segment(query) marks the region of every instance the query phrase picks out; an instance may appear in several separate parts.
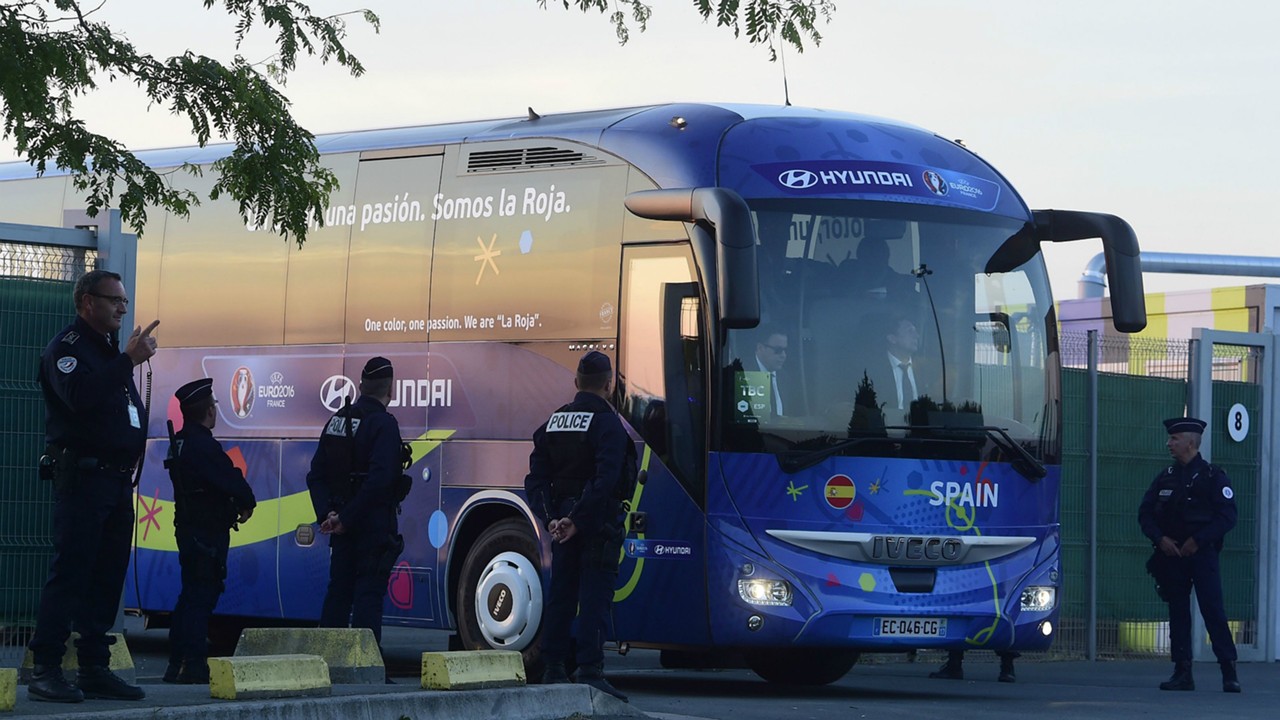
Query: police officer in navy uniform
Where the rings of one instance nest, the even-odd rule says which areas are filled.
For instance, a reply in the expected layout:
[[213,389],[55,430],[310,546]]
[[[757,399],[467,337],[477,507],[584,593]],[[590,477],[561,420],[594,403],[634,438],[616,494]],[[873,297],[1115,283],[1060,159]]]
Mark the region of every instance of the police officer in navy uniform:
[[580,358],[575,382],[578,391],[573,401],[561,407],[535,432],[525,488],[531,507],[550,533],[552,556],[548,600],[544,611],[541,650],[546,663],[543,683],[569,683],[565,665],[571,642],[570,629],[576,609],[579,623],[577,639],[577,681],[626,701],[626,696],[614,688],[603,675],[603,643],[609,606],[612,599],[624,529],[619,500],[634,473],[634,447],[609,401],[613,378],[610,360],[605,354],[593,350]]
[[394,380],[393,366],[387,358],[377,357],[368,360],[362,372],[359,398],[336,413],[325,425],[306,480],[321,533],[330,536],[330,577],[320,616],[320,626],[369,628],[380,643],[383,605],[391,570],[403,547],[397,520],[397,485],[402,475],[402,444],[398,422],[386,409],[391,398]]
[[183,419],[182,429],[175,434],[167,464],[174,487],[175,509],[174,525],[181,570],[182,589],[172,616],[170,632],[170,661],[162,680],[169,683],[207,684],[209,679],[207,635],[209,619],[225,586],[231,528],[250,519],[256,504],[256,499],[241,470],[234,465],[212,433],[218,417],[217,404],[212,391],[213,379],[205,378],[186,383],[176,391]]
[[1156,579],[1162,599],[1169,604],[1171,656],[1176,668],[1169,680],[1160,684],[1161,690],[1193,690],[1191,612],[1190,597],[1193,587],[1222,675],[1224,692],[1242,692],[1236,670],[1237,654],[1225,613],[1219,566],[1219,555],[1225,534],[1236,525],[1237,515],[1231,483],[1222,469],[1205,461],[1199,452],[1205,421],[1184,416],[1163,421],[1169,436],[1167,447],[1176,462],[1159,473],[1144,495],[1139,510],[1139,526],[1155,547],[1147,568]]
[[[108,634],[116,620],[128,563],[134,522],[132,475],[145,446],[147,415],[133,378],[134,368],[154,355],[158,344],[152,334],[159,321],[152,322],[145,330],[136,326],[120,351],[117,336],[129,304],[119,274],[95,269],[78,279],[72,292],[78,318],[54,337],[42,353],[38,375],[46,407],[46,454],[41,460],[41,475],[55,482],[52,536],[54,555],[39,606],[36,629],[29,646],[35,663],[27,697],[36,701],[77,702],[90,698],[137,700],[146,696],[143,690],[124,681],[109,670],[113,637]],[[76,642],[79,669],[76,685],[67,681],[60,666],[73,625],[80,637]]]

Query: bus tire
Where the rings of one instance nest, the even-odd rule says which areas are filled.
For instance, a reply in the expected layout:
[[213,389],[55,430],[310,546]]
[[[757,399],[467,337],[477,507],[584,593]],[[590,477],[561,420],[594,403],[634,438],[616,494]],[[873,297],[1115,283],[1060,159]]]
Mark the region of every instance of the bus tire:
[[498,522],[483,531],[467,553],[461,572],[455,604],[459,638],[463,647],[469,650],[497,649],[520,651],[531,683],[542,677],[539,641],[543,606],[543,588],[537,540],[527,523],[518,519],[507,519]]
[[860,654],[856,651],[826,648],[782,649],[752,651],[746,655],[748,666],[758,675],[770,683],[785,685],[806,686],[820,686],[829,684],[842,678],[858,660]]

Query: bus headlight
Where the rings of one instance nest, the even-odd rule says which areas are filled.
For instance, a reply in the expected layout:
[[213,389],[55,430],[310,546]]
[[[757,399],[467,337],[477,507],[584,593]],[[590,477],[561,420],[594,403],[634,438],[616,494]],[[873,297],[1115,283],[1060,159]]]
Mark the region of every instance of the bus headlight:
[[793,594],[790,585],[784,580],[761,578],[743,578],[738,580],[738,591],[742,600],[752,605],[783,606],[788,606],[792,604]]
[[1032,586],[1024,589],[1021,595],[1020,608],[1022,612],[1043,612],[1052,610],[1056,605],[1056,587],[1050,586]]

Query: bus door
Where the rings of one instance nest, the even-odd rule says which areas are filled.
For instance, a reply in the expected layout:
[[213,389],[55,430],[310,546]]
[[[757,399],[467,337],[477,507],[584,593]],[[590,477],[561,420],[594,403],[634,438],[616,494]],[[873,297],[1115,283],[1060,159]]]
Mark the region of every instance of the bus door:
[[634,436],[638,436],[643,484],[638,484],[631,501],[630,530],[624,542],[615,599],[615,637],[620,640],[643,638],[647,643],[701,644],[709,641],[705,569],[705,488],[706,442],[705,329],[694,263],[688,243],[624,247],[621,284],[617,395],[619,411]]

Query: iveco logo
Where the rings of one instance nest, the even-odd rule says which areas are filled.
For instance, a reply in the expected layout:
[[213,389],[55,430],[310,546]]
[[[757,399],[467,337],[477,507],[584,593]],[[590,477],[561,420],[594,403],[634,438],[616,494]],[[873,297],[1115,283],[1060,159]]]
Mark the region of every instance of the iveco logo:
[[352,380],[342,375],[335,375],[326,379],[320,388],[320,399],[323,405],[331,412],[336,412],[341,409],[344,403],[344,398],[350,398],[353,402],[356,397],[356,389]]
[[816,174],[810,171],[793,169],[786,171],[779,175],[778,180],[783,186],[794,189],[805,189],[813,186],[818,183],[818,178]]

